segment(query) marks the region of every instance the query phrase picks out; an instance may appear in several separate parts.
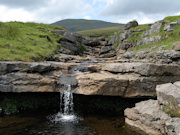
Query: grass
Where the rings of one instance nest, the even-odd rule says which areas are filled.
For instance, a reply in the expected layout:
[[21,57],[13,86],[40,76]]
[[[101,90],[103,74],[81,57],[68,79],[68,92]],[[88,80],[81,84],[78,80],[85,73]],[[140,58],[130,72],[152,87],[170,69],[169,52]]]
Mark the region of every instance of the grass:
[[178,21],[176,20],[180,20],[180,16],[171,16],[164,18],[164,21],[173,22]]
[[96,29],[81,31],[76,32],[80,34],[84,37],[95,37],[104,36],[108,36],[112,35],[119,30],[121,26],[114,26],[116,27],[112,27],[104,28]]
[[[149,51],[149,49],[153,47],[164,46],[163,50],[168,50],[172,49],[173,45],[173,43],[178,42],[176,41],[180,41],[179,34],[180,36],[180,25],[177,25],[174,30],[173,32],[169,32],[165,33],[164,30],[164,26],[165,24],[161,26],[160,32],[155,34],[149,35],[147,37],[155,36],[159,35],[163,37],[163,40],[159,42],[154,43],[146,45],[138,45],[128,51]],[[132,35],[138,35],[135,37],[133,37],[126,39],[133,42],[139,40],[137,39],[141,39],[142,32],[141,34],[141,32],[133,32]],[[180,16],[169,16],[171,17],[167,17],[163,20],[168,21],[165,23],[173,22],[179,20],[180,20]],[[138,26],[130,29],[148,29],[149,26],[142,25],[144,26]],[[166,38],[164,37],[169,36]]]
[[165,112],[172,117],[180,117],[180,107],[173,105],[164,105],[163,108],[164,113]]
[[53,30],[58,29],[65,29],[62,27],[49,25],[43,24],[32,23],[12,22],[4,23],[0,22],[0,60],[3,61],[12,61],[10,60],[19,61],[43,61],[46,56],[50,54],[53,54],[57,52],[58,43],[57,42],[58,39],[62,37],[59,35]]

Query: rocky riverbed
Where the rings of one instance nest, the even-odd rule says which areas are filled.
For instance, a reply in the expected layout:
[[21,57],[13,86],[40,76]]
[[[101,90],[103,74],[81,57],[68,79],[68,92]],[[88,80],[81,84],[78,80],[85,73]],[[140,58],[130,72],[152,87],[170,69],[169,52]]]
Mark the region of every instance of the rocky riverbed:
[[[160,30],[161,26],[166,33],[174,30],[174,24],[179,26],[179,21],[173,23],[169,23],[164,26],[165,21],[159,21],[152,25],[147,30],[137,29],[131,30],[139,24],[135,21],[127,24],[120,29],[118,33],[113,36],[109,41],[104,37],[83,37],[77,33],[72,33],[66,30],[56,30],[56,32],[63,36],[58,42],[61,46],[59,55],[48,55],[45,62],[35,62],[1,61],[0,64],[0,92],[15,92],[19,93],[26,92],[60,92],[66,84],[71,85],[73,93],[85,95],[95,95],[118,96],[124,98],[157,98],[157,100],[150,100],[137,103],[134,108],[125,109],[126,123],[132,126],[139,128],[149,134],[165,134],[174,135],[180,133],[180,119],[175,117],[179,117],[180,91],[180,66],[180,42],[175,42],[171,50],[163,50],[164,46],[151,47],[149,51],[129,52],[128,49],[134,46],[158,42],[163,40],[163,37],[159,35],[152,36],[150,37],[151,34],[157,34]],[[141,39],[135,42],[132,42],[125,40],[132,36],[132,32],[143,32]],[[118,49],[115,49],[117,41],[119,44]]]

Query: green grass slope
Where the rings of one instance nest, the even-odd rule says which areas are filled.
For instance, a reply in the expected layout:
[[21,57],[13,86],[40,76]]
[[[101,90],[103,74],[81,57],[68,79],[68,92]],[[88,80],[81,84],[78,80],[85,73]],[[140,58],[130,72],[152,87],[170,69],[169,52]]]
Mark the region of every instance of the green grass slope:
[[10,60],[21,61],[43,61],[44,59],[47,55],[56,53],[58,49],[57,50],[58,45],[57,40],[61,37],[53,30],[56,29],[65,29],[62,27],[49,25],[43,24],[32,23],[12,22],[4,23],[0,22],[0,59],[1,61],[6,60],[6,61]]
[[53,23],[53,25],[62,26],[66,27],[68,30],[73,32],[80,31],[88,30],[92,29],[96,29],[110,27],[123,25],[121,24],[116,23],[104,22],[106,21],[93,20],[77,19],[67,19],[65,20],[64,20]]
[[121,26],[114,26],[116,27],[111,27],[96,29],[81,31],[76,32],[80,34],[84,37],[95,37],[104,36],[108,36],[112,35],[119,30]]

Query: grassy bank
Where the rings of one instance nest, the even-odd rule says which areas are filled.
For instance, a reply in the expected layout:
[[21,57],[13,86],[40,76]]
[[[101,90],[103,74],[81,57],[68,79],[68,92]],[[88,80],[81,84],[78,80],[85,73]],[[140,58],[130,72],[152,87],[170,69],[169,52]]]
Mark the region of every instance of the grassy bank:
[[[159,42],[154,43],[145,45],[138,45],[131,49],[129,50],[132,51],[148,51],[150,47],[151,48],[154,47],[163,46],[164,51],[165,50],[169,50],[172,49],[173,45],[173,43],[178,42],[176,41],[180,41],[179,34],[180,36],[180,25],[175,26],[174,31],[169,32],[165,32],[164,29],[164,28],[165,24],[171,23],[169,22],[174,22],[178,20],[180,20],[180,16],[170,16],[165,18],[164,19],[165,23],[164,25],[162,25],[159,33],[153,34],[146,36],[149,37],[158,35],[162,36],[163,40]],[[143,32],[138,32],[134,33],[131,34],[135,34],[139,36],[137,36],[132,38],[126,39],[134,42],[136,41],[142,38],[142,36],[141,38]],[[137,29],[139,27],[146,28],[147,30],[150,29],[150,25],[149,27],[147,26],[138,26],[132,29]],[[159,51],[157,50],[156,50],[154,51]]]
[[76,32],[80,34],[84,37],[94,37],[105,36],[109,36],[114,34],[114,33],[119,31],[119,28],[122,26],[114,26],[116,27],[112,27],[97,29],[88,30],[82,31],[81,31]]
[[9,61],[7,60],[24,61],[43,61],[45,57],[49,54],[52,54],[57,53],[57,49],[58,45],[57,40],[62,37],[53,30],[58,29],[65,29],[62,27],[49,25],[43,24],[32,23],[12,22],[4,23],[0,22],[0,61],[4,60]]

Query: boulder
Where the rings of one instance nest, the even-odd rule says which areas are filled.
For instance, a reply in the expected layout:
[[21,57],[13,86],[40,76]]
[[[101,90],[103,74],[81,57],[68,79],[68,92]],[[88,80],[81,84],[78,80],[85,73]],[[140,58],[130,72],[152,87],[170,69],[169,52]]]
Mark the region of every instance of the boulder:
[[69,32],[67,30],[63,30],[55,29],[55,31],[61,35],[64,35],[65,32]]
[[155,22],[151,27],[149,31],[149,35],[157,33],[161,32],[160,31],[161,26],[165,23],[162,19],[161,21]]
[[173,49],[176,51],[180,51],[180,41],[173,43]]
[[112,50],[113,50],[112,46],[103,46],[100,51],[99,54],[99,55],[107,53],[111,51]]
[[117,40],[122,41],[126,39],[131,37],[131,33],[134,32],[130,30],[126,30],[124,33],[120,34],[119,39]]
[[80,49],[78,45],[75,43],[68,42],[64,41],[61,41],[60,43],[62,47],[66,48],[66,49],[70,50],[70,54],[72,55],[79,54],[80,53]]
[[124,40],[120,49],[125,50],[127,50],[133,46],[131,41],[129,41],[125,40],[125,42]]
[[162,41],[162,37],[159,35],[155,36],[142,38],[141,40],[138,40],[136,45],[144,45],[153,43],[157,42]]
[[138,22],[136,21],[132,21],[123,26],[119,29],[119,33],[125,30],[127,30],[133,27],[134,27],[138,26]]
[[159,135],[166,134],[165,124],[167,120],[171,119],[170,118],[166,113],[162,111],[160,105],[159,105],[157,100],[149,100],[147,101],[143,101],[139,103],[136,103],[135,107],[130,109],[131,108],[126,109],[125,112],[125,117],[126,115],[125,122],[129,125],[138,128],[144,131],[149,135]]
[[164,29],[164,31],[168,32],[173,31],[176,25],[178,25],[178,22],[173,22],[171,23],[165,24]]
[[76,39],[74,35],[69,32],[65,32],[62,39],[60,40],[64,40],[69,42],[74,43],[76,42]]
[[164,84],[160,85],[157,85],[156,89],[157,93],[157,98],[160,104],[166,105],[170,105],[180,107],[180,82],[177,82],[173,84],[171,83]]

